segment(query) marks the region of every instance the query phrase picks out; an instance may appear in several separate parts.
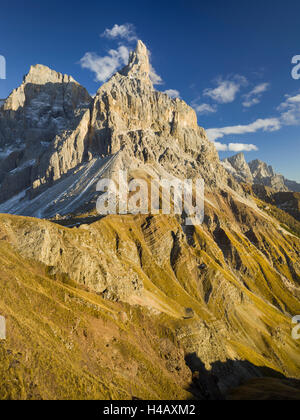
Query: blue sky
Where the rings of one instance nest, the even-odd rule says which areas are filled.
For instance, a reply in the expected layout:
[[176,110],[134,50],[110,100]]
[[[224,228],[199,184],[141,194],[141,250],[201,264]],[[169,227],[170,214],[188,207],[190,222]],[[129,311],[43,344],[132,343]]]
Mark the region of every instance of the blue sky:
[[0,80],[0,98],[4,98],[21,83],[23,75],[27,73],[31,64],[44,64],[58,71],[69,74],[94,94],[115,65],[122,65],[128,51],[134,48],[136,37],[143,40],[151,51],[151,61],[156,74],[163,82],[155,87],[160,90],[176,90],[182,99],[197,108],[199,124],[207,129],[211,140],[216,141],[221,157],[232,155],[235,151],[254,149],[245,153],[248,160],[259,158],[273,165],[277,171],[292,179],[300,181],[300,81],[292,78],[292,57],[300,54],[300,0],[249,0],[172,1],[164,0],[147,2],[133,1],[57,1],[16,0],[2,5],[0,19],[0,55],[5,56],[7,63],[7,80]]

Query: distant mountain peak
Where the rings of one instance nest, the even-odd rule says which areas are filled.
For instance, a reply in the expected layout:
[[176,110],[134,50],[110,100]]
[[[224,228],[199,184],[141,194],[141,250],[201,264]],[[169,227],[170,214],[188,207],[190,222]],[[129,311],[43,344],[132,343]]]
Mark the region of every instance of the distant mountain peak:
[[253,160],[247,164],[244,153],[239,153],[231,157],[227,158],[222,161],[223,167],[240,182],[244,182],[252,184],[257,184],[267,186],[278,192],[285,192],[289,190],[297,192],[300,191],[300,186],[298,183],[288,180],[274,170],[272,166],[258,159]]
[[223,165],[228,172],[233,173],[234,173],[238,181],[252,182],[253,178],[249,167],[246,161],[245,156],[243,152],[241,152],[229,158],[223,160]]
[[271,177],[277,175],[274,170],[272,166],[258,159],[251,161],[249,164],[250,169],[254,177],[264,178],[269,177]]

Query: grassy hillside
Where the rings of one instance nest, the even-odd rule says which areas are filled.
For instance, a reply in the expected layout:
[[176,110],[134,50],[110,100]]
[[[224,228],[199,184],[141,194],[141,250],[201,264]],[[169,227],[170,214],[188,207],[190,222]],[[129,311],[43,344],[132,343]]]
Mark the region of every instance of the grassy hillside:
[[182,228],[180,219],[166,216],[112,216],[78,228],[67,228],[47,221],[6,215],[0,215],[0,314],[7,318],[7,340],[0,342],[0,399],[130,399],[134,397],[145,399],[184,399],[191,398],[192,366],[186,364],[186,357],[194,354],[197,360],[196,369],[212,370],[219,379],[219,387],[224,394],[244,381],[264,374],[265,370],[288,377],[300,378],[300,362],[299,343],[291,337],[291,317],[300,313],[299,271],[299,239],[282,229],[277,220],[251,202],[224,193],[207,197],[205,224],[195,229]]

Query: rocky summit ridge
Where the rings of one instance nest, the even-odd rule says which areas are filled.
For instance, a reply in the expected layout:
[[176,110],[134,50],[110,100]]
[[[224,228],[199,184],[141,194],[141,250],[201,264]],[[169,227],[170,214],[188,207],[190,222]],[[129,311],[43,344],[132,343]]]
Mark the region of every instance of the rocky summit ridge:
[[245,183],[263,185],[272,189],[277,192],[285,192],[289,191],[296,192],[300,192],[300,184],[294,181],[289,180],[274,171],[273,167],[257,159],[247,163],[245,157],[244,153],[239,153],[231,157],[224,159],[222,162],[223,167],[239,181]]

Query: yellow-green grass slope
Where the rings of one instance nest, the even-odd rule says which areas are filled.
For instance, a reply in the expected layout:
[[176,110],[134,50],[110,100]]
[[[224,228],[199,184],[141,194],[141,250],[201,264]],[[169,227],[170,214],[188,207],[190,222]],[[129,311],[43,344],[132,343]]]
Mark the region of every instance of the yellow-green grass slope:
[[[192,379],[184,360],[186,354],[195,353],[208,370],[218,361],[225,368],[219,372],[221,390],[236,386],[245,379],[245,371],[228,367],[227,361],[247,361],[254,366],[280,373],[287,377],[300,378],[300,343],[291,337],[292,327],[291,318],[300,313],[299,292],[299,238],[282,229],[278,221],[251,203],[224,193],[207,197],[205,223],[193,230],[182,227],[180,218],[159,215],[154,217],[134,216],[110,216],[87,226],[70,229],[42,220],[4,215],[0,215],[0,314],[7,318],[7,340],[0,343],[0,398],[118,399],[142,398],[177,399],[190,398],[189,385]],[[99,270],[89,267],[99,262]]]

